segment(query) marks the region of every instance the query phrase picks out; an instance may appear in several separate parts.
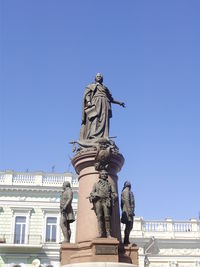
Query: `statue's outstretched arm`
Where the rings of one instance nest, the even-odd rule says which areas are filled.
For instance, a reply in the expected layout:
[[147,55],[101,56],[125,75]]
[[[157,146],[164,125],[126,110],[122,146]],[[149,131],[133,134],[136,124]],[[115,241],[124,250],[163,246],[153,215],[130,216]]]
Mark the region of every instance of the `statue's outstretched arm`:
[[117,104],[125,108],[125,103],[114,99],[112,99],[111,103]]

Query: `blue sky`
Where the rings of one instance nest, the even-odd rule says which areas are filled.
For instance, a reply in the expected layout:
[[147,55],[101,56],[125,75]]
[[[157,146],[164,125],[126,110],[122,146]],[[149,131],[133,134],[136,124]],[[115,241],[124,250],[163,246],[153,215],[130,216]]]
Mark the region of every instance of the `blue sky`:
[[56,172],[73,171],[73,167],[69,166],[72,149],[68,142],[79,138],[82,98],[85,86],[93,81],[95,73],[100,72],[104,74],[104,83],[108,86],[114,97],[126,103],[126,109],[113,105],[113,117],[111,121],[110,136],[117,136],[116,142],[125,159],[125,163],[119,175],[119,192],[125,180],[131,180],[136,200],[136,215],[149,219],[164,219],[168,217],[181,220],[197,217],[200,210],[200,128],[199,121],[200,107],[199,103],[200,95],[200,0],[150,0],[102,1],[87,0],[83,1],[29,0],[0,0],[0,166],[0,170],[12,169],[17,171],[36,170],[50,171],[53,164]]

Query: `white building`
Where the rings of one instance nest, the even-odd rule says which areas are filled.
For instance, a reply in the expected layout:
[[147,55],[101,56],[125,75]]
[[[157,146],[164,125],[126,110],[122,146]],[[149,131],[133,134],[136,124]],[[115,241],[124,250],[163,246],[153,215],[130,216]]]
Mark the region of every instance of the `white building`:
[[174,221],[169,218],[163,221],[144,221],[142,218],[136,217],[134,221],[134,226],[132,231],[130,237],[131,242],[136,243],[139,247],[139,266],[142,267],[144,266],[149,267],[200,267],[200,223],[197,219],[192,219],[189,221]]
[[[7,172],[0,172],[0,267],[12,267],[18,264],[24,267],[32,266],[33,260],[39,259],[41,264],[45,267],[49,265],[56,267],[60,266],[59,252],[60,248],[59,243],[62,239],[59,223],[60,219],[59,208],[60,197],[63,181],[70,181],[74,193],[73,208],[76,215],[77,207],[77,199],[78,185],[77,176],[70,173],[57,174],[53,173],[33,172],[35,173],[6,171]],[[139,267],[200,267],[200,222],[194,218],[189,221],[174,221],[170,218],[163,221],[145,221],[139,217],[135,217],[134,226],[130,236],[131,242],[137,244],[139,248]],[[72,232],[71,242],[75,242],[75,223],[71,224]],[[124,226],[122,224],[122,236]]]
[[[60,246],[59,242],[62,240],[62,236],[59,224],[60,224],[60,216],[59,212],[60,196],[62,189],[62,185],[64,181],[70,181],[74,193],[73,208],[76,215],[77,207],[77,197],[78,185],[77,176],[70,173],[64,173],[60,174],[37,172],[27,173],[7,171],[0,173],[0,267],[18,265],[25,266],[32,265],[33,260],[39,259],[41,264],[45,266],[52,265],[55,267],[60,266],[60,254],[59,252]],[[75,223],[71,224],[72,232],[72,243],[75,239]]]

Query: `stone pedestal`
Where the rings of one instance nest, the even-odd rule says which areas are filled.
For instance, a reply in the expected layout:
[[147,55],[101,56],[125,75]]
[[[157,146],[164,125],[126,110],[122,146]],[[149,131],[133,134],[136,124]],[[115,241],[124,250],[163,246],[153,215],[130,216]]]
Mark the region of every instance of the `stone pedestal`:
[[62,267],[138,267],[137,265],[133,264],[120,263],[110,262],[100,262],[92,263],[94,262],[90,263],[88,262],[86,263],[80,263],[65,265]]
[[119,241],[115,238],[96,238],[95,240],[74,244],[62,244],[61,248],[62,250],[61,260],[61,265],[72,263],[91,262],[117,262],[119,261],[118,250]]
[[[81,152],[76,154],[72,161],[74,167],[76,171],[79,175],[79,181],[78,204],[77,220],[76,235],[76,241],[77,243],[94,240],[98,235],[98,228],[97,219],[95,213],[93,209],[93,205],[90,203],[88,198],[92,190],[94,184],[98,181],[99,177],[99,172],[95,170],[94,166],[95,162],[96,150]],[[115,186],[117,192],[118,194],[118,179],[117,174],[120,170],[124,162],[124,157],[119,153],[111,154],[111,157],[108,172],[108,178],[109,182]],[[121,241],[120,218],[119,207],[119,203],[117,202],[114,207],[112,211],[111,224],[111,235]]]
[[[111,234],[112,238],[98,238],[98,223],[97,218],[93,209],[93,205],[89,201],[88,197],[89,197],[94,185],[99,180],[99,172],[94,169],[95,162],[96,150],[91,150],[85,151],[78,152],[73,158],[72,163],[79,176],[78,208],[77,214],[76,237],[76,244],[66,243],[61,244],[61,266],[82,267],[88,266],[92,262],[91,266],[105,266],[110,267],[114,266],[118,267],[133,266],[138,266],[138,247],[125,247],[121,242],[120,214],[119,209],[119,204],[117,201],[112,211],[111,224]],[[117,153],[112,153],[109,161],[108,176],[109,182],[115,186],[117,194],[118,192],[118,179],[117,174],[120,170],[124,162],[124,158],[121,154],[116,152]]]
[[113,263],[117,263],[121,262],[130,264],[127,266],[132,266],[132,264],[138,265],[138,246],[126,246],[124,247],[122,243],[121,245],[116,238],[97,238],[93,240],[81,243],[72,244],[70,243],[63,243],[61,247],[61,266],[65,266],[72,265],[76,266],[77,263],[86,263],[93,262],[95,267],[95,264],[100,262]]

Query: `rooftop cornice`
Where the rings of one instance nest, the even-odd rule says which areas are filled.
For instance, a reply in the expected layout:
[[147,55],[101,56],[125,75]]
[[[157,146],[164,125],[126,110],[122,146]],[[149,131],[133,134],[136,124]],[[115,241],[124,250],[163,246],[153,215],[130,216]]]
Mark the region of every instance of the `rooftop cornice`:
[[30,191],[35,192],[33,191],[39,192],[37,191],[44,192],[62,192],[62,187],[50,186],[27,186],[19,185],[21,186],[15,185],[1,185],[1,191]]
[[[161,248],[200,248],[200,239],[198,238],[179,238],[175,237],[177,238],[166,239],[168,238],[155,238],[156,241],[160,249]],[[135,243],[140,246],[143,246],[148,243],[151,239],[152,238],[136,237],[131,237],[130,239],[134,241],[134,243]]]
[[55,176],[57,175],[74,177],[74,176],[76,177],[77,175],[71,172],[64,172],[60,173],[54,172],[49,172],[39,171],[41,170],[37,171],[29,171],[31,172],[27,171],[29,172],[23,171],[25,172],[10,170],[1,171],[0,169],[0,173],[1,175],[4,174],[17,174],[32,175],[42,174],[43,175],[55,175]]
[[[39,192],[48,193],[60,193],[62,192],[62,188],[48,187],[33,187],[35,188],[24,187],[22,188],[10,186],[1,186],[1,187],[0,191],[9,192],[30,192],[41,193]],[[74,193],[78,192],[78,188],[72,188],[72,190]]]

